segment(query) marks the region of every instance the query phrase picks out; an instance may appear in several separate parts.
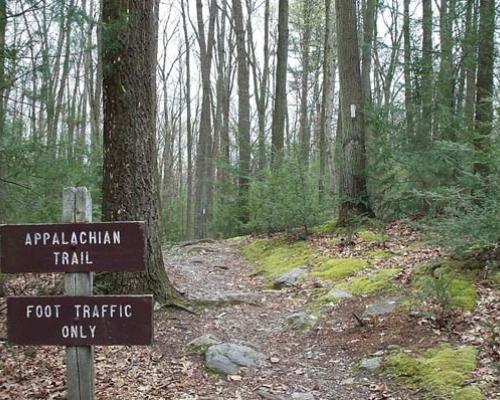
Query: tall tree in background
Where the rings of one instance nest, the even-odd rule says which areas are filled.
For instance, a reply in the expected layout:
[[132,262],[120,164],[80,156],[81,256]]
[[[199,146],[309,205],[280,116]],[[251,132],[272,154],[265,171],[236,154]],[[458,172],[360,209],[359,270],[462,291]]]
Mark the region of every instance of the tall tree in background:
[[186,231],[187,237],[191,237],[193,233],[193,218],[192,195],[193,186],[192,139],[192,126],[191,103],[191,82],[190,77],[191,71],[190,44],[187,26],[186,9],[184,0],[181,0],[181,13],[183,25],[183,31],[185,44],[185,58],[186,80],[185,87],[186,109],[186,123],[187,145],[187,177],[186,186],[187,190],[186,197]]
[[248,57],[246,49],[246,37],[244,29],[241,0],[233,0],[233,16],[236,36],[237,58],[238,70],[237,68],[238,82],[238,132],[237,132],[239,148],[239,203],[240,221],[244,223],[248,222],[248,197],[250,177],[250,106],[249,83]]
[[[4,94],[6,82],[5,81],[5,38],[7,21],[6,8],[6,0],[0,0],[0,140],[4,134],[5,111],[4,110],[5,105]],[[0,181],[0,185],[2,184]]]
[[[0,149],[3,149],[3,142],[5,135],[5,105],[4,94],[6,82],[5,81],[5,37],[7,20],[6,17],[6,0],[0,0]],[[3,202],[4,190],[4,185],[5,185],[3,173],[0,172],[0,201]],[[3,207],[0,208],[0,224],[4,221],[4,215]],[[0,151],[0,166],[4,166],[3,151]],[[3,283],[0,283],[0,293],[3,293]]]
[[364,111],[362,87],[360,68],[359,44],[357,34],[357,24],[356,11],[352,0],[338,0],[335,2],[336,8],[336,18],[338,45],[338,54],[340,89],[340,111],[339,120],[340,126],[338,142],[340,159],[338,167],[340,170],[338,186],[339,202],[338,221],[339,225],[346,225],[351,222],[353,215],[370,213],[367,190]]
[[451,122],[454,109],[454,102],[453,91],[454,87],[453,58],[452,52],[453,48],[453,23],[455,8],[455,0],[441,0],[439,12],[440,14],[440,63],[437,82],[436,103],[438,110],[436,122],[434,129],[435,131],[435,136],[444,139],[453,139],[453,127]]
[[313,2],[310,0],[301,0],[301,36],[300,40],[301,52],[301,60],[302,66],[300,94],[300,131],[299,136],[301,151],[301,161],[308,169],[309,161],[310,141],[311,133],[308,113],[310,113],[308,101],[309,84],[310,56],[312,25]]
[[[480,15],[478,38],[480,42],[478,60],[477,83],[476,110],[476,122],[477,136],[475,142],[476,147],[479,152],[484,152],[488,151],[493,120],[493,78],[494,56],[495,16],[495,0],[480,0],[479,16]],[[475,172],[486,175],[489,169],[487,162],[479,162],[475,164]]]
[[288,0],[279,0],[278,38],[276,74],[276,85],[274,101],[274,106],[272,122],[272,146],[271,150],[272,158],[271,162],[273,166],[279,166],[283,157],[284,145],[285,121],[287,112],[286,107],[286,90],[287,76],[288,54],[288,12],[289,14]]
[[330,122],[332,109],[332,89],[333,81],[332,77],[333,63],[333,40],[334,30],[332,14],[332,0],[325,0],[325,28],[324,39],[323,62],[323,76],[321,110],[319,133],[319,161],[320,165],[319,176],[319,198],[320,202],[324,199],[325,189],[326,170],[327,160],[327,148],[328,144],[327,137],[327,132],[330,132],[331,126]]
[[365,105],[365,107],[371,108],[372,100],[371,77],[372,52],[374,33],[374,28],[376,16],[376,0],[365,0],[363,19],[363,39],[361,57],[361,74],[362,88]]
[[422,49],[421,72],[421,99],[422,105],[418,140],[420,145],[424,147],[429,143],[432,131],[433,113],[433,63],[432,24],[432,0],[422,0]]
[[472,131],[474,127],[474,120],[475,100],[476,86],[477,58],[478,45],[477,44],[477,21],[478,17],[477,6],[477,0],[467,2],[465,26],[465,37],[463,41],[463,59],[465,76],[464,78],[465,92],[464,115],[467,128]]
[[102,10],[104,27],[103,36],[103,66],[104,142],[102,215],[104,221],[144,220],[146,241],[146,270],[138,274],[127,273],[115,274],[106,274],[104,278],[114,291],[142,293],[152,292],[158,301],[167,302],[177,295],[167,276],[164,266],[158,233],[159,209],[156,133],[156,61],[157,47],[158,1],[152,5],[151,0],[120,0],[118,1],[104,1]]
[[209,19],[208,34],[205,36],[205,26],[203,16],[203,9],[201,0],[196,1],[198,31],[197,35],[200,51],[201,77],[202,93],[200,122],[197,148],[196,171],[195,201],[194,204],[194,217],[195,235],[198,239],[207,236],[207,226],[211,213],[213,175],[212,146],[211,91],[211,72],[214,43],[214,31],[217,7],[216,0],[211,0],[209,11]]
[[405,110],[407,134],[413,136],[414,132],[413,92],[412,91],[411,62],[411,53],[410,30],[410,11],[409,13],[410,0],[404,0],[403,23],[404,58],[404,82],[405,104]]

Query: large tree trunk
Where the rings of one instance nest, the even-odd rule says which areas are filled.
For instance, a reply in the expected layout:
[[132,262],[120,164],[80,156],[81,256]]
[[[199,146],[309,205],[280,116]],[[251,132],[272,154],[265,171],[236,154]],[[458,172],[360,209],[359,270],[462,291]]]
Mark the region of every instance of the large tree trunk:
[[319,199],[321,203],[324,198],[327,160],[328,149],[327,132],[330,132],[331,126],[330,122],[332,110],[332,87],[333,83],[332,76],[332,72],[334,61],[333,49],[334,31],[332,12],[332,0],[325,0],[325,29],[323,57],[323,75],[321,111],[319,133],[319,160],[320,164],[319,177]]
[[191,72],[190,61],[190,48],[189,37],[187,29],[187,21],[184,0],[181,0],[181,8],[183,25],[183,29],[185,45],[186,82],[185,89],[186,109],[187,153],[187,180],[186,185],[187,189],[186,198],[186,235],[189,239],[193,234],[193,218],[192,201],[193,195],[192,191],[193,187],[193,176],[192,153],[192,126],[191,103],[191,83],[190,76]]
[[364,97],[365,107],[371,107],[372,100],[371,83],[372,48],[374,37],[374,27],[376,16],[376,0],[366,0],[363,21],[363,34],[362,57],[361,75],[363,95]]
[[146,252],[146,271],[139,273],[120,273],[106,274],[103,278],[113,291],[131,293],[145,293],[152,292],[158,301],[167,302],[178,295],[168,279],[164,265],[158,233],[159,209],[156,133],[156,78],[157,26],[158,20],[157,3],[153,6],[149,0],[104,1],[103,16],[104,29],[103,52],[104,138],[103,187],[102,213],[104,221],[145,220]]
[[452,58],[453,40],[452,26],[454,11],[454,0],[441,0],[440,10],[440,39],[441,53],[440,66],[437,85],[436,105],[438,109],[438,117],[434,128],[435,132],[435,138],[440,137],[444,139],[454,139],[453,127],[451,123],[451,118],[454,108],[453,89],[454,87]]
[[474,127],[475,96],[476,90],[477,53],[478,49],[477,40],[477,23],[478,17],[477,0],[467,2],[466,19],[466,28],[463,48],[465,72],[465,94],[464,115],[467,127],[471,132]]
[[276,78],[276,84],[272,125],[272,136],[271,161],[273,166],[280,166],[283,155],[285,124],[287,103],[286,98],[287,67],[288,61],[288,0],[279,0],[278,42],[277,55]]
[[260,90],[260,103],[258,108],[259,120],[258,158],[258,162],[259,170],[264,170],[266,163],[265,135],[266,121],[266,113],[269,95],[268,91],[270,72],[269,61],[270,57],[269,44],[270,7],[269,0],[265,0],[264,29],[264,38],[263,61],[264,65],[262,74]]
[[403,29],[404,51],[404,81],[405,103],[406,126],[407,130],[407,135],[413,137],[414,131],[414,124],[413,101],[411,77],[411,54],[410,31],[410,19],[409,10],[410,0],[404,0]]
[[[475,142],[475,146],[478,152],[483,153],[489,151],[490,141],[493,125],[493,87],[494,47],[495,25],[495,0],[480,0],[480,18],[478,35],[480,44],[479,49],[477,79],[476,116],[476,124],[477,136]],[[490,171],[487,162],[477,162],[474,167],[476,173],[485,175]]]
[[[2,141],[4,140],[5,134],[5,105],[4,94],[6,85],[5,78],[5,41],[6,25],[7,21],[6,16],[6,0],[0,0],[0,146],[3,145]],[[3,200],[5,191],[5,182],[0,179],[0,199]],[[4,207],[0,207],[0,223],[4,222]],[[3,152],[0,152],[0,164],[1,166],[5,165]],[[0,276],[0,296],[3,292],[3,281]]]
[[204,23],[201,0],[196,0],[198,31],[198,39],[200,50],[201,76],[202,82],[202,100],[198,140],[197,148],[196,171],[196,179],[194,213],[195,237],[202,238],[207,236],[207,226],[211,214],[212,202],[213,166],[212,155],[212,131],[211,108],[211,74],[212,58],[214,43],[214,31],[216,12],[216,1],[212,0],[209,9],[209,17],[208,40],[205,39]]
[[4,93],[6,85],[5,78],[5,39],[7,19],[6,16],[6,0],[0,0],[0,140],[4,136],[5,116],[5,106]]
[[339,225],[348,225],[354,215],[370,213],[367,191],[364,110],[360,65],[360,60],[355,9],[353,0],[336,0],[336,11],[340,89],[340,116],[341,128],[338,140],[340,158],[338,168],[340,168],[339,185],[339,197],[340,203],[339,207],[338,220]]
[[433,51],[432,42],[432,0],[422,0],[422,5],[423,9],[422,16],[422,26],[423,30],[422,43],[422,69],[421,73],[422,83],[422,92],[421,96],[422,106],[422,113],[420,117],[420,125],[418,141],[422,147],[426,147],[430,140],[432,131],[433,111],[433,76],[432,55]]
[[249,218],[248,201],[250,166],[250,107],[249,84],[249,74],[245,33],[244,29],[242,8],[240,0],[233,0],[233,15],[236,37],[238,73],[238,133],[239,155],[239,218],[242,223],[247,223]]
[[309,120],[308,94],[309,90],[309,80],[310,58],[311,36],[312,27],[311,24],[312,5],[310,0],[304,0],[301,2],[302,10],[302,21],[301,50],[302,73],[301,76],[300,101],[300,133],[299,137],[301,149],[301,164],[303,164],[307,170],[309,162],[310,142],[311,131]]

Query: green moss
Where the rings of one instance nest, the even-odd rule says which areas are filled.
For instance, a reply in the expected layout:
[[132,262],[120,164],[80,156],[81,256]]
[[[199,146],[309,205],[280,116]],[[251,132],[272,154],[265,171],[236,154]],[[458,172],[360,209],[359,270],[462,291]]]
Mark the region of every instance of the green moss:
[[461,389],[454,394],[453,399],[454,400],[484,400],[485,398],[477,387],[468,387]]
[[324,261],[321,265],[320,268],[313,272],[313,275],[322,279],[336,281],[352,275],[356,272],[366,268],[369,265],[367,261],[361,259],[351,258],[349,259],[332,259]]
[[401,379],[405,384],[409,384],[425,391],[432,396],[443,396],[444,398],[463,399],[468,399],[468,397],[464,397],[472,392],[463,392],[463,387],[470,374],[476,369],[476,362],[477,350],[469,346],[454,348],[447,344],[438,347],[429,349],[421,356],[417,357],[404,353],[400,353],[388,357],[385,364],[385,369],[389,376]]
[[373,250],[366,253],[367,257],[368,257],[377,261],[380,260],[384,259],[389,258],[392,256],[392,253],[388,251],[380,249],[375,249],[377,250]]
[[467,280],[459,278],[452,278],[450,283],[449,290],[450,295],[451,299],[451,305],[455,307],[470,311],[475,309],[477,301],[477,293],[476,288],[473,283]]
[[500,285],[500,271],[495,271],[489,276],[492,278],[490,278],[496,285]]
[[247,259],[257,264],[265,274],[271,278],[275,278],[292,269],[301,266],[307,265],[316,262],[317,256],[311,250],[306,241],[290,242],[286,242],[282,240],[272,239],[258,239],[242,247],[242,253]]
[[358,233],[359,237],[363,240],[369,242],[380,242],[390,239],[387,235],[380,233],[368,230],[363,230]]
[[365,277],[356,277],[347,282],[336,285],[335,288],[336,288],[348,291],[356,295],[364,295],[388,289],[393,285],[393,277],[402,270],[399,269],[385,269],[377,272],[371,276]]
[[472,310],[476,307],[477,299],[477,291],[474,284],[475,274],[469,270],[463,263],[452,261],[442,261],[437,263],[427,264],[419,267],[415,273],[415,286],[423,295],[430,298],[443,307],[458,308],[465,310]]
[[327,221],[322,224],[312,227],[310,230],[311,233],[322,234],[334,233],[337,227],[337,220],[333,219]]

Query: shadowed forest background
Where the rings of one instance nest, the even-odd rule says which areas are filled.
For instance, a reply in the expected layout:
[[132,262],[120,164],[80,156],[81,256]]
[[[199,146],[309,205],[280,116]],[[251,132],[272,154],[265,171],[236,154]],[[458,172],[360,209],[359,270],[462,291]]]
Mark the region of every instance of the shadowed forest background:
[[[416,1],[364,0],[355,3],[354,30],[343,26],[348,8],[330,1],[217,1],[178,1],[161,1],[158,14],[156,150],[148,162],[154,164],[160,200],[160,226],[163,240],[174,241],[203,236],[226,237],[254,232],[303,229],[341,214],[342,204],[357,196],[352,205],[382,220],[418,217],[458,252],[474,251],[494,247],[498,237],[499,182],[498,89],[499,78],[495,13],[499,11],[493,1],[430,0]],[[95,217],[99,220],[102,185],[102,85],[103,63],[101,52],[107,29],[102,27],[99,1],[64,1],[10,1],[0,2],[1,164],[1,222],[58,221],[60,189],[71,184],[89,186],[95,200]],[[360,71],[344,71],[353,77],[345,97],[362,95],[362,99],[345,99],[347,121],[357,112],[356,126],[343,135],[340,85],[343,53],[353,51],[353,39]],[[359,194],[349,193],[344,179],[364,180]],[[339,42],[339,34],[349,38]]]

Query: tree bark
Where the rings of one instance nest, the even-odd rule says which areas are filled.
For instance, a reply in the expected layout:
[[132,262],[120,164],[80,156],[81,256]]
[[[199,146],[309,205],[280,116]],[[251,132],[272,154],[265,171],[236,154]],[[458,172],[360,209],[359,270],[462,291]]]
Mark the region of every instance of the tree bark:
[[410,30],[410,19],[409,10],[410,0],[404,0],[403,23],[404,56],[404,80],[405,102],[405,111],[407,135],[413,138],[414,134],[414,110],[411,77],[411,53]]
[[284,145],[285,125],[287,103],[286,98],[287,71],[288,57],[288,38],[289,34],[288,27],[288,0],[279,0],[278,42],[277,51],[276,80],[272,128],[272,138],[271,159],[272,167],[279,167],[283,158]]
[[206,39],[201,0],[196,0],[198,31],[198,39],[200,50],[201,76],[202,82],[202,101],[197,149],[196,170],[196,179],[194,212],[195,238],[202,238],[207,236],[207,226],[211,213],[211,206],[213,175],[212,148],[211,92],[211,74],[212,58],[214,43],[214,31],[216,12],[216,1],[212,0],[210,5],[209,14],[208,41]]
[[164,303],[176,298],[178,294],[170,282],[165,270],[158,233],[159,205],[156,135],[156,71],[158,4],[152,6],[150,0],[121,0],[117,1],[105,1],[103,9],[104,36],[103,47],[104,142],[102,214],[105,221],[145,220],[146,254],[146,271],[139,273],[116,273],[102,275],[105,282],[115,291],[127,293],[153,293],[157,301]]
[[371,213],[367,193],[364,109],[360,66],[360,61],[355,10],[354,3],[350,0],[336,0],[336,12],[340,90],[340,117],[341,127],[338,141],[340,157],[338,168],[340,168],[339,191],[339,202],[338,221],[339,225],[347,225],[351,223],[354,215]]
[[181,12],[183,24],[183,30],[185,46],[186,81],[185,86],[186,109],[187,153],[187,158],[186,205],[186,237],[191,238],[193,234],[193,210],[192,206],[193,192],[193,167],[192,163],[193,159],[192,154],[193,143],[192,136],[192,127],[191,100],[191,81],[190,76],[191,72],[190,61],[190,44],[187,26],[186,10],[184,0],[181,0]]
[[427,147],[431,139],[433,118],[433,76],[432,55],[433,51],[432,42],[432,0],[422,0],[422,26],[423,30],[422,43],[422,69],[421,73],[422,83],[422,93],[421,97],[422,103],[422,113],[420,119],[420,125],[418,141],[420,146]]
[[327,134],[331,128],[330,119],[330,115],[332,111],[332,72],[334,61],[333,51],[334,29],[334,18],[332,18],[332,0],[325,0],[325,25],[323,59],[323,81],[319,137],[319,195],[320,205],[324,198],[327,161],[328,148]]
[[363,34],[361,75],[363,95],[364,97],[365,107],[371,107],[372,102],[371,83],[372,48],[374,37],[374,27],[376,14],[375,10],[376,0],[366,0],[363,21]]
[[477,39],[477,22],[478,18],[477,1],[467,1],[466,22],[466,28],[464,44],[465,84],[465,94],[464,115],[467,127],[471,132],[474,127],[475,96],[476,90],[477,55],[478,50]]
[[312,12],[310,0],[302,0],[301,4],[302,8],[302,21],[303,25],[301,29],[302,33],[300,43],[301,41],[301,54],[302,70],[301,77],[300,100],[300,129],[299,138],[301,150],[301,165],[304,165],[307,170],[309,163],[310,142],[311,132],[308,113],[309,114],[308,100],[309,84],[310,57],[311,37],[312,26],[311,25],[311,16]]
[[[490,143],[490,138],[493,126],[493,86],[494,48],[495,26],[495,0],[480,0],[480,6],[479,10],[480,16],[478,36],[480,45],[479,47],[477,79],[476,112],[476,125],[477,135],[474,142],[476,149],[479,153],[485,153],[489,151]],[[475,172],[484,175],[488,175],[490,168],[486,161],[477,161],[474,166]]]
[[453,42],[452,30],[454,7],[454,0],[441,0],[440,10],[440,40],[441,52],[440,67],[438,77],[436,104],[438,111],[438,117],[434,129],[436,138],[441,137],[442,139],[453,140],[454,135],[451,117],[453,115],[454,105],[453,91],[454,85],[453,72],[453,68],[452,64],[453,60],[452,54]]
[[239,170],[238,174],[239,196],[239,218],[242,223],[247,223],[249,219],[248,199],[250,176],[250,108],[249,81],[249,74],[245,35],[241,0],[233,0],[233,16],[236,36],[237,58],[238,70],[237,68],[238,94],[238,133],[239,155]]

